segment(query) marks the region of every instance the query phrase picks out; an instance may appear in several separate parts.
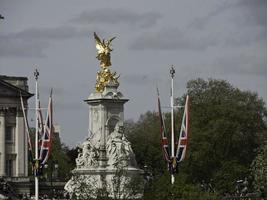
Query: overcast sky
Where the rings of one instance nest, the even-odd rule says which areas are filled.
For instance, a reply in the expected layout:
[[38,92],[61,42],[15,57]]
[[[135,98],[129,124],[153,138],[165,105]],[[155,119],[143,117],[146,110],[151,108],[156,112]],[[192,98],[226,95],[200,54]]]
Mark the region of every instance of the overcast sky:
[[[169,78],[169,71],[170,65],[174,65],[176,70],[175,85],[175,96],[181,96],[185,91],[187,80],[198,78],[208,78],[225,79],[238,88],[256,92],[267,102],[267,0],[136,0],[132,1],[124,0],[100,0],[96,1],[80,0],[52,0],[40,1],[0,0],[0,14],[6,18],[0,21],[0,74],[14,76],[27,76],[29,80],[30,92],[34,93],[34,81],[33,72],[36,67],[41,71],[39,81],[43,106],[46,106],[50,87],[54,87],[54,96],[55,122],[61,125],[61,138],[66,145],[74,146],[85,139],[88,134],[88,106],[83,102],[94,90],[96,73],[99,69],[99,63],[96,58],[95,42],[93,36],[94,31],[102,38],[117,37],[113,42],[113,50],[111,57],[112,64],[111,69],[120,74],[120,85],[119,89],[129,101],[125,106],[125,118],[137,120],[140,115],[147,111],[156,109],[156,84],[159,87],[164,104],[168,104],[170,87]],[[34,98],[30,102],[32,107]]]

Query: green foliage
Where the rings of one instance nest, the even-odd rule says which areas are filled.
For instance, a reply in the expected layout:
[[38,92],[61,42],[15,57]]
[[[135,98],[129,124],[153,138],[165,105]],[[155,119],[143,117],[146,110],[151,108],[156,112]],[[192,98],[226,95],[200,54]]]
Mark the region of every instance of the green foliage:
[[252,164],[252,175],[254,179],[253,185],[254,187],[257,191],[261,191],[263,190],[267,191],[267,142],[266,144],[262,146],[259,150],[257,155]]
[[175,183],[172,185],[170,182],[170,177],[168,173],[165,173],[150,186],[150,191],[145,193],[144,200],[151,200],[155,199],[160,200],[191,200],[216,200],[221,199],[214,193],[209,193],[202,191],[201,190],[199,186],[197,186],[190,184],[186,183],[184,177],[180,175],[176,177]]
[[154,174],[158,174],[162,173],[166,168],[166,166],[161,149],[161,142],[160,134],[159,129],[160,131],[159,121],[157,113],[153,112],[148,112],[142,115],[137,123],[129,122],[126,123],[126,130],[128,130],[127,137],[131,142],[133,150],[136,156],[136,160],[140,168],[142,168],[145,166]]
[[243,178],[248,175],[250,165],[256,154],[255,149],[261,144],[267,129],[263,119],[266,115],[266,111],[263,100],[259,98],[256,93],[245,91],[241,91],[235,88],[225,81],[211,79],[207,81],[200,79],[189,81],[187,87],[190,98],[190,131],[189,150],[188,154],[189,160],[185,162],[184,169],[189,175],[189,179],[199,181],[203,180],[215,179],[216,186],[221,192],[234,190],[233,184],[236,179]]
[[68,147],[65,147],[66,154],[68,158],[69,162],[67,163],[69,164],[71,169],[74,169],[76,166],[76,161],[75,161],[78,156],[78,151],[79,147],[77,145],[77,147],[69,149]]
[[66,180],[69,178],[70,172],[72,169],[72,165],[68,164],[70,163],[70,161],[67,155],[67,151],[68,151],[67,147],[63,144],[61,142],[59,137],[54,137],[52,141],[52,150],[50,156],[48,160],[48,173],[51,173],[51,171],[55,171],[55,169],[51,169],[51,165],[54,165],[56,162],[58,165],[58,178],[65,180]]
[[[49,179],[51,178],[51,175],[55,174],[55,164],[59,165],[57,170],[58,172],[58,178],[63,180],[67,180],[69,177],[70,172],[73,168],[73,164],[72,166],[71,163],[70,159],[67,154],[69,152],[68,147],[61,143],[60,139],[58,135],[53,135],[52,140],[51,152],[48,159],[47,163],[47,168],[44,168],[42,171],[43,178],[46,177]],[[31,128],[30,130],[30,134],[31,140],[33,145],[35,140],[35,128]],[[32,167],[30,163],[29,166],[29,174],[32,174]],[[33,157],[35,157],[35,146],[33,146],[33,152]]]
[[[267,172],[267,144],[263,145],[267,138],[267,129],[266,122],[267,112],[263,100],[255,93],[247,91],[242,91],[234,87],[225,81],[209,79],[210,80],[196,79],[188,82],[187,87],[187,93],[190,97],[190,124],[189,143],[186,160],[179,165],[179,172],[174,185],[170,185],[169,175],[167,171],[167,165],[163,158],[161,146],[160,127],[158,113],[154,112],[148,112],[142,115],[137,122],[129,121],[125,123],[126,127],[126,135],[132,144],[133,151],[135,152],[137,162],[140,168],[145,169],[151,173],[153,180],[147,183],[144,198],[144,200],[160,199],[214,200],[219,199],[217,195],[201,191],[199,184],[203,179],[207,182],[213,180],[217,192],[221,194],[225,192],[234,192],[236,180],[249,176],[251,166],[254,179],[254,188],[259,191],[262,186],[267,187],[267,180],[266,176]],[[65,176],[75,165],[75,159],[77,156],[77,149],[70,150],[62,145],[59,139],[54,141],[52,153],[52,160],[58,160],[60,176]],[[176,113],[176,122],[180,121],[184,109],[179,109]],[[168,112],[165,116],[167,128],[169,134],[170,118]],[[185,95],[177,100],[178,103],[183,105],[185,100]],[[103,191],[99,191],[100,196],[104,198]],[[177,124],[176,129],[180,129],[180,124]],[[262,146],[258,152],[255,150]]]
[[[249,174],[250,166],[256,155],[256,150],[266,139],[267,128],[264,119],[267,115],[265,105],[262,99],[258,97],[256,93],[246,91],[242,91],[234,87],[225,81],[209,79],[209,80],[198,79],[187,82],[187,93],[190,97],[190,124],[189,143],[186,160],[179,165],[179,172],[184,175],[185,184],[185,188],[179,188],[183,191],[189,189],[193,196],[197,190],[193,190],[192,183],[199,183],[203,180],[207,182],[211,180],[214,182],[216,189],[219,193],[230,192],[234,191],[236,180],[246,178]],[[164,196],[154,197],[158,199],[170,198],[165,196],[168,189],[167,185],[169,181],[166,181],[162,176],[167,169],[161,148],[160,131],[158,114],[154,112],[147,112],[141,116],[137,123],[128,122],[128,128],[127,137],[131,141],[133,149],[136,155],[136,160],[141,168],[146,165],[154,178],[153,185],[153,192]],[[176,121],[181,121],[181,117],[183,110],[179,109],[176,117]],[[180,105],[184,105],[185,95],[177,100]],[[170,115],[166,114],[166,126],[170,124]],[[158,191],[156,185],[167,188]],[[176,128],[180,129],[180,123]],[[195,199],[192,197],[186,197],[189,199]]]

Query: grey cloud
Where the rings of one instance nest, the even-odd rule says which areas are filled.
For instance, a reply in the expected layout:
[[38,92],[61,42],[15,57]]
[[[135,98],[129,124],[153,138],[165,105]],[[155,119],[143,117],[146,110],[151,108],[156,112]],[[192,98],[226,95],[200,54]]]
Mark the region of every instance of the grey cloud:
[[235,5],[234,2],[228,2],[222,1],[220,5],[218,5],[212,10],[205,15],[201,17],[196,17],[193,22],[189,24],[189,27],[191,27],[199,29],[203,29],[210,21],[211,20],[222,13],[229,9]]
[[50,95],[51,89],[53,90],[53,94],[55,95],[66,96],[71,94],[70,91],[65,88],[55,86],[55,85],[52,87],[51,87],[47,85],[41,85],[40,87],[39,85],[39,90],[42,91],[43,96],[48,97]]
[[266,76],[267,74],[267,59],[261,56],[255,55],[246,55],[242,54],[238,55],[235,55],[220,57],[216,59],[213,64],[221,69],[221,73],[242,74],[248,74],[260,76]]
[[56,101],[56,106],[57,110],[66,110],[64,111],[69,110],[73,111],[78,110],[83,110],[81,111],[85,110],[84,105],[81,104],[77,104],[77,102],[70,102],[58,101],[57,103]]
[[122,77],[122,81],[127,83],[135,85],[139,85],[146,84],[150,82],[150,79],[148,75],[134,74],[130,74],[126,75]]
[[[267,35],[267,1],[263,0],[239,0],[235,1],[227,2],[224,1],[204,16],[196,18],[189,26],[189,28],[195,29],[207,31],[212,32],[216,31],[215,27],[223,26],[225,30],[221,35],[218,35],[218,37],[223,44],[227,47],[250,46],[255,42],[259,42],[266,41]],[[218,26],[218,21],[224,22],[228,22]]]
[[225,42],[224,43],[225,46],[247,46],[252,45],[253,42],[259,42],[257,41],[263,42],[267,42],[267,29],[261,28],[259,29],[244,29],[243,31],[237,30],[233,32],[225,38]]
[[127,74],[121,77],[123,84],[126,84],[124,83],[134,86],[138,86],[138,87],[151,84],[155,85],[156,84],[162,81],[161,80],[161,79],[155,76],[144,74]]
[[233,17],[232,18],[231,22],[236,24],[235,25],[249,26],[253,26],[257,25],[266,26],[267,24],[267,1],[265,0],[240,0],[236,1],[232,1],[228,2],[222,1],[220,5],[217,6],[211,11],[204,16],[195,18],[195,19],[189,26],[189,27],[193,27],[198,29],[202,29],[213,19],[221,14],[223,14],[227,11],[231,12]]
[[250,68],[252,74],[253,73],[254,73],[258,75],[265,76],[266,78],[267,72],[267,60],[264,61],[266,62],[263,61],[259,63],[258,64],[255,68]]
[[265,0],[252,0],[254,1],[248,0],[240,0],[234,5],[239,6],[245,6],[253,8],[254,7],[265,7],[265,9],[267,5],[267,1]]
[[[86,29],[80,29],[76,27],[72,26],[58,26],[60,27],[48,28],[32,28],[26,29],[22,31],[14,33],[9,33],[4,35],[0,35],[0,56],[24,57],[45,57],[44,50],[50,46],[50,40],[59,40],[70,39],[80,37],[88,37],[94,32]],[[94,29],[94,30],[102,31],[98,29]]]
[[171,28],[173,29],[163,29],[155,33],[152,32],[144,34],[135,39],[135,41],[131,43],[130,48],[130,49],[137,50],[151,49],[158,50],[172,50],[176,49],[183,50],[203,50],[211,46],[217,45],[217,41],[213,38],[206,36],[208,35],[202,36],[200,34],[196,35],[193,35],[193,33],[187,32],[187,35],[183,32],[176,28]]
[[99,24],[97,23],[108,24],[118,24],[118,23],[131,25],[143,27],[149,27],[155,25],[160,18],[162,18],[161,14],[154,12],[149,12],[140,14],[138,13],[133,12],[129,10],[121,9],[115,9],[105,8],[107,9],[103,9],[91,11],[85,11],[76,17],[70,20],[72,22],[77,22],[83,24],[90,24],[94,23]]
[[49,45],[49,44],[43,41],[33,41],[29,40],[25,41],[26,40],[13,39],[1,38],[0,36],[0,57],[43,57],[45,56],[44,51]]
[[1,37],[3,38],[7,38],[11,39],[15,38],[16,39],[45,39],[43,40],[52,39],[58,39],[56,40],[62,39],[66,39],[84,36],[88,35],[89,31],[90,30],[79,29],[73,26],[60,26],[58,27],[50,28],[52,27],[41,28],[32,28],[28,29],[15,33],[10,33],[6,35],[2,35]]
[[244,1],[239,1],[235,6],[241,10],[241,15],[237,18],[234,19],[236,23],[245,26],[262,26],[266,27],[267,25],[267,11],[266,13],[267,7],[267,1],[265,0],[252,0],[254,1],[248,0],[242,0]]

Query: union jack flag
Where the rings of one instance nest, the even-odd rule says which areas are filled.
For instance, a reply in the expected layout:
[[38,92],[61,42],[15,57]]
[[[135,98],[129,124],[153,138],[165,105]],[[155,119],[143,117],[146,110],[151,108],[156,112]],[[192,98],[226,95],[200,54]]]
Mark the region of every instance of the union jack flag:
[[187,94],[186,100],[183,117],[180,131],[180,135],[179,137],[177,150],[176,155],[177,162],[181,162],[185,158],[187,146],[188,141],[189,125],[189,97]]
[[28,120],[26,116],[24,105],[24,104],[21,94],[20,95],[21,104],[23,115],[24,121],[26,133],[27,134],[28,146],[28,154],[29,160],[32,164],[33,163],[33,159],[32,146],[30,135],[30,132]]
[[45,164],[48,159],[50,152],[51,154],[51,149],[53,130],[52,112],[52,91],[51,89],[51,94],[49,98],[48,108],[47,113],[47,115],[44,127],[44,131],[41,138],[40,154],[39,156],[40,164],[43,165]]
[[39,97],[39,93],[38,96],[38,106],[37,115],[38,131],[38,145],[39,149],[38,150],[40,155],[40,149],[42,142],[42,136],[44,132],[44,128],[43,117],[42,115],[40,102]]
[[158,108],[159,112],[160,126],[161,140],[163,152],[165,160],[169,163],[171,163],[171,161],[169,153],[169,147],[166,131],[165,125],[163,117],[161,110],[160,100],[159,96],[159,92],[157,88],[158,98]]

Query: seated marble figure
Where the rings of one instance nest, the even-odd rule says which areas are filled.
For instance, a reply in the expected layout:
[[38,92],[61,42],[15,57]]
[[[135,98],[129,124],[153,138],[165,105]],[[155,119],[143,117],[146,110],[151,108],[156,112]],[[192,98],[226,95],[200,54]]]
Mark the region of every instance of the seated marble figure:
[[88,138],[83,142],[82,147],[82,148],[78,150],[78,157],[76,158],[76,162],[77,168],[90,167],[96,167],[98,166],[98,162],[97,159],[99,156],[99,151],[97,147],[99,145],[92,145],[90,138]]
[[107,149],[108,165],[117,167],[115,166],[121,165],[125,167],[125,166],[132,165],[136,166],[136,163],[131,161],[135,161],[134,156],[133,150],[132,150],[130,142],[128,141],[124,135],[124,128],[122,124],[118,123],[117,123],[115,127],[113,132],[108,136],[107,141]]

